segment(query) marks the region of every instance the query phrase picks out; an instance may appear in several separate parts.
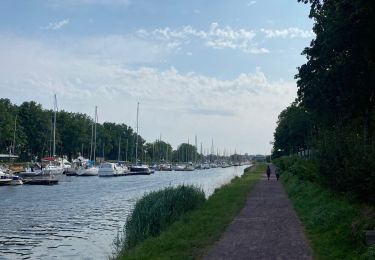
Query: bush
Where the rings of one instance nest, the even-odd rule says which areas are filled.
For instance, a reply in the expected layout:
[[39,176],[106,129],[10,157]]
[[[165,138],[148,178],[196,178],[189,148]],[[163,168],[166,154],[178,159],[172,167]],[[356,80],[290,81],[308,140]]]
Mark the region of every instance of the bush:
[[302,180],[306,180],[313,181],[317,180],[319,176],[318,175],[319,169],[318,164],[316,160],[307,160],[302,158],[298,156],[284,156],[275,160],[274,159],[274,164],[280,168],[281,172],[283,172],[287,171],[292,174],[297,176]]
[[205,194],[201,189],[191,186],[184,186],[170,187],[163,190],[149,193],[140,199],[136,204],[132,213],[128,218],[125,225],[125,237],[123,249],[127,250],[135,246],[140,242],[150,237],[158,236],[160,232],[164,230],[186,212],[199,207],[205,200]]
[[327,131],[321,134],[321,137],[318,143],[318,148],[319,152],[317,154],[319,162],[319,171],[322,183],[337,191],[344,192],[353,197],[365,202],[375,203],[375,152],[375,143],[366,142],[361,136],[356,134],[350,128],[339,131]]
[[370,260],[375,260],[375,245],[371,246],[370,246],[367,251],[367,258]]

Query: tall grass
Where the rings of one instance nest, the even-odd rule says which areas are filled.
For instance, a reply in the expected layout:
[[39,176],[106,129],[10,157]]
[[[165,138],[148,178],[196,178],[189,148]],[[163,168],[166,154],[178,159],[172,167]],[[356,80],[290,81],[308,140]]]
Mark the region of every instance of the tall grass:
[[285,157],[280,168],[283,169],[282,176],[282,180],[285,188],[304,226],[317,259],[371,259],[372,249],[366,247],[364,240],[364,230],[375,228],[375,210],[373,206],[361,204],[342,194],[332,191],[316,182],[312,182],[306,177],[317,176],[313,173],[318,169],[311,162],[291,157],[289,163]]
[[132,248],[142,241],[148,238],[157,236],[171,224],[177,220],[182,215],[189,211],[198,207],[205,201],[205,194],[201,189],[191,186],[186,186],[182,185],[177,187],[169,187],[163,190],[152,192],[141,198],[136,204],[132,213],[128,218],[125,225],[125,238],[122,246],[124,251]]

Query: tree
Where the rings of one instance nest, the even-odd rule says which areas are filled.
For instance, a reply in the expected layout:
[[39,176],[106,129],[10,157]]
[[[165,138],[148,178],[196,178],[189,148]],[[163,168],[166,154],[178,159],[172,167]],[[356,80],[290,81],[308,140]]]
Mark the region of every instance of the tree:
[[156,140],[155,142],[151,143],[147,143],[145,146],[146,153],[148,157],[148,160],[154,162],[171,161],[172,159],[172,155],[173,149],[171,145],[170,144],[160,140]]
[[[314,30],[316,37],[302,53],[307,56],[308,62],[300,67],[297,75],[298,93],[299,100],[308,111],[314,112],[322,125],[326,128],[337,129],[352,123],[354,121],[361,121],[363,131],[360,133],[366,140],[373,135],[374,128],[375,92],[375,39],[374,35],[375,27],[373,20],[375,13],[375,2],[360,0],[310,0],[311,6],[310,17],[315,20]],[[301,1],[307,4],[307,0]]]
[[281,112],[278,118],[277,127],[274,134],[274,139],[273,156],[287,155],[299,152],[300,150],[304,150],[308,148],[310,140],[311,140],[312,122],[311,118],[308,112],[302,107],[293,104]]
[[14,122],[17,114],[15,108],[11,103],[9,99],[0,99],[0,146],[1,148],[0,153],[2,152],[3,153],[8,152],[11,147],[13,142],[14,126]]
[[48,155],[50,135],[51,133],[51,119],[52,111],[47,112],[43,111],[42,106],[33,101],[22,103],[19,109],[19,113],[20,123],[24,130],[27,139],[27,143],[25,143],[25,149],[21,153],[21,158],[26,159],[33,159],[35,155],[36,157],[41,158],[46,155]]
[[193,162],[197,156],[197,151],[196,147],[190,144],[184,143],[183,143],[179,145],[177,149],[174,153],[173,157],[175,162]]

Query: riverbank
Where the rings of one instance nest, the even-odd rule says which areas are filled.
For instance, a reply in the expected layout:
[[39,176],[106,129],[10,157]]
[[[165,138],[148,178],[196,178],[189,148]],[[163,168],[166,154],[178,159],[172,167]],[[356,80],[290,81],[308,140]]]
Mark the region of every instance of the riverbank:
[[236,177],[228,184],[223,186],[219,189],[215,190],[214,194],[199,208],[186,214],[157,237],[148,239],[124,254],[116,257],[118,259],[175,259],[200,258],[205,255],[210,247],[217,241],[238,212],[243,208],[248,194],[265,170],[265,164],[258,164],[254,166],[246,169],[242,177]]
[[[354,201],[342,195],[329,190],[326,188],[305,178],[302,179],[292,174],[292,165],[283,171],[281,178],[287,193],[300,219],[303,224],[313,250],[316,259],[375,259],[369,256],[374,253],[374,248],[367,247],[365,243],[364,231],[367,229],[375,229],[375,208]],[[310,172],[318,169],[309,167],[310,162],[304,163],[303,161],[298,163],[303,167],[299,167],[299,171],[306,171],[306,173],[299,173],[303,176],[308,176]]]
[[182,185],[191,185],[201,188],[207,196],[213,195],[214,190],[229,182],[236,176],[242,176],[246,166],[224,168],[215,168],[185,172],[163,171],[148,175],[136,175],[119,178],[80,177],[59,175],[59,185],[51,186],[42,186],[24,185],[0,187],[1,207],[7,210],[0,211],[0,216],[2,220],[0,224],[0,255],[5,255],[10,259],[19,259],[23,258],[38,259],[52,258],[59,259],[89,259],[93,256],[97,259],[106,259],[113,251],[112,243],[118,231],[123,229],[126,218],[134,207],[136,201],[141,198],[144,194],[170,187],[176,187]]

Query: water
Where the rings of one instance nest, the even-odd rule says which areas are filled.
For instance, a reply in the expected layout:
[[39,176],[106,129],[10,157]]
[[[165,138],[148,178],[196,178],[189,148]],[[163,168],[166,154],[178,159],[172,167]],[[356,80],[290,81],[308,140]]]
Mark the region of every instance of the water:
[[106,259],[112,252],[112,244],[117,232],[123,228],[126,218],[138,198],[148,192],[182,184],[191,184],[201,187],[205,192],[206,196],[210,196],[215,189],[230,181],[233,177],[242,175],[245,167],[220,168],[205,170],[198,170],[191,172],[160,172],[147,176],[131,176],[112,178],[62,176],[58,185],[54,186],[35,186],[31,185],[0,187],[0,259]]

